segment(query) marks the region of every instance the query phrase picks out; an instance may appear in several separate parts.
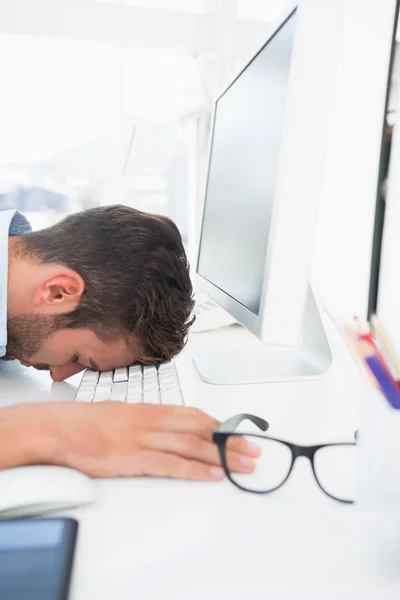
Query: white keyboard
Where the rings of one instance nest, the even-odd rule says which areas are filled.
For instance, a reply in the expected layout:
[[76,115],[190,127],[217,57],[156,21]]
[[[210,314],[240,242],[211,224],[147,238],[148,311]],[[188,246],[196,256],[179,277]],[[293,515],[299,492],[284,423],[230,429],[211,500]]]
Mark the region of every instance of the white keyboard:
[[88,402],[97,402],[109,400],[122,401],[129,403],[144,403],[174,405],[183,405],[184,401],[176,367],[174,361],[167,361],[156,366],[147,366],[135,365],[128,367],[120,368],[110,371],[99,372],[90,370],[85,371],[75,397],[75,401]]

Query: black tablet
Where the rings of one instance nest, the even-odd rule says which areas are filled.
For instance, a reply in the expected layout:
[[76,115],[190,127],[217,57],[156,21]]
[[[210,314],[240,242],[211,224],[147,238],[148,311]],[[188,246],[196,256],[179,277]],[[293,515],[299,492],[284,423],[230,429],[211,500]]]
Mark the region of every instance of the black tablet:
[[67,600],[77,534],[78,523],[72,519],[50,518],[48,519],[18,520],[0,522],[0,600]]

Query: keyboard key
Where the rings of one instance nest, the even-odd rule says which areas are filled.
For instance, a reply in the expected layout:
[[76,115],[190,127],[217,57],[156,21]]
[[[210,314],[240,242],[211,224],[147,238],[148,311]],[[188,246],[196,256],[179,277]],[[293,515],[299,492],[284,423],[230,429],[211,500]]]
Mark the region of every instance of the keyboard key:
[[97,382],[99,378],[99,373],[98,371],[94,371],[90,369],[86,369],[84,372],[82,379],[82,383],[84,381],[93,381]]
[[127,398],[127,403],[130,404],[136,404],[141,403],[143,402],[143,398],[142,393],[129,393],[129,389],[128,391]]
[[143,376],[144,386],[150,387],[154,387],[158,389],[158,378],[156,369],[151,370],[153,371],[144,371]]
[[161,404],[166,405],[183,405],[183,399],[180,391],[180,389],[178,393],[177,390],[171,390],[167,391],[161,392]]
[[143,397],[141,391],[139,394],[136,390],[134,393],[130,393],[129,389],[128,391],[127,398],[127,403],[130,404],[135,404],[142,403],[143,401]]
[[79,392],[91,392],[93,396],[93,394],[96,386],[92,384],[81,384],[81,386],[79,388]]
[[140,391],[141,394],[143,390],[143,383],[141,379],[138,380],[129,380],[128,385],[128,389],[136,389]]
[[113,372],[111,371],[105,371],[100,373],[99,382],[98,380],[98,385],[109,385],[111,386],[113,380],[112,379]]
[[93,392],[91,391],[84,391],[86,390],[81,391],[79,390],[76,396],[75,400],[76,400],[80,402],[92,402],[93,394]]
[[177,385],[177,381],[175,377],[174,378],[170,378],[162,380],[160,380],[160,389],[174,389]]
[[97,387],[94,394],[93,401],[94,402],[105,401],[110,399],[111,391],[111,385],[109,386],[97,386]]
[[122,367],[124,368],[119,368],[115,369],[113,379],[114,382],[123,382],[128,381],[128,368],[126,367]]
[[121,381],[123,382],[114,382],[112,386],[110,398],[110,400],[124,401],[126,400],[127,392],[127,385],[126,381]]
[[160,397],[158,391],[156,392],[143,393],[143,401],[144,403],[153,404],[160,404]]

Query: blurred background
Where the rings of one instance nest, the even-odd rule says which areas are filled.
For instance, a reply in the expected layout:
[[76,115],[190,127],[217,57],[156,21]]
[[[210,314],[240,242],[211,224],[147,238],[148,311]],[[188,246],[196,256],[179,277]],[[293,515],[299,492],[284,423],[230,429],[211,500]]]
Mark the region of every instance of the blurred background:
[[[177,223],[193,264],[201,216],[213,102],[219,91],[264,42],[272,24],[287,4],[286,0],[0,0],[0,133],[0,209],[17,208],[27,215],[34,229],[46,227],[69,213],[96,206],[120,202],[147,211],[168,215]],[[365,261],[361,243],[356,257],[353,229],[349,229],[343,216],[349,208],[338,200],[322,202],[313,268],[315,281],[323,297],[332,297],[336,290],[347,289],[347,294],[337,293],[337,303],[356,308],[365,302],[365,290],[355,267]],[[387,120],[388,139],[396,120],[400,75],[399,42],[397,42]],[[349,97],[349,109],[354,111],[355,130],[360,131],[357,112]],[[364,236],[370,244],[371,231],[369,225]]]
[[0,77],[2,84],[0,104],[0,209],[17,208],[28,216],[34,229],[43,228],[72,212],[95,206],[120,202],[148,211],[168,215],[177,222],[185,242],[195,231],[201,205],[213,100],[221,87],[266,38],[270,25],[287,2],[282,0],[3,0],[0,4]]

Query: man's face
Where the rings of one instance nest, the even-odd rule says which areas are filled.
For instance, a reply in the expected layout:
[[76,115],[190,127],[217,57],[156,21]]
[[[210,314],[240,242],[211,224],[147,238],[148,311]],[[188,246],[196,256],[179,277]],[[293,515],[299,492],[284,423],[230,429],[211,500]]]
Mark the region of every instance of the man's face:
[[33,366],[38,369],[49,370],[54,381],[61,381],[81,371],[86,367],[103,371],[132,364],[137,359],[127,345],[125,339],[119,338],[112,342],[102,342],[90,329],[62,329],[54,332],[54,317],[26,315],[9,318],[7,324],[8,339],[5,360],[19,359],[25,366]]

